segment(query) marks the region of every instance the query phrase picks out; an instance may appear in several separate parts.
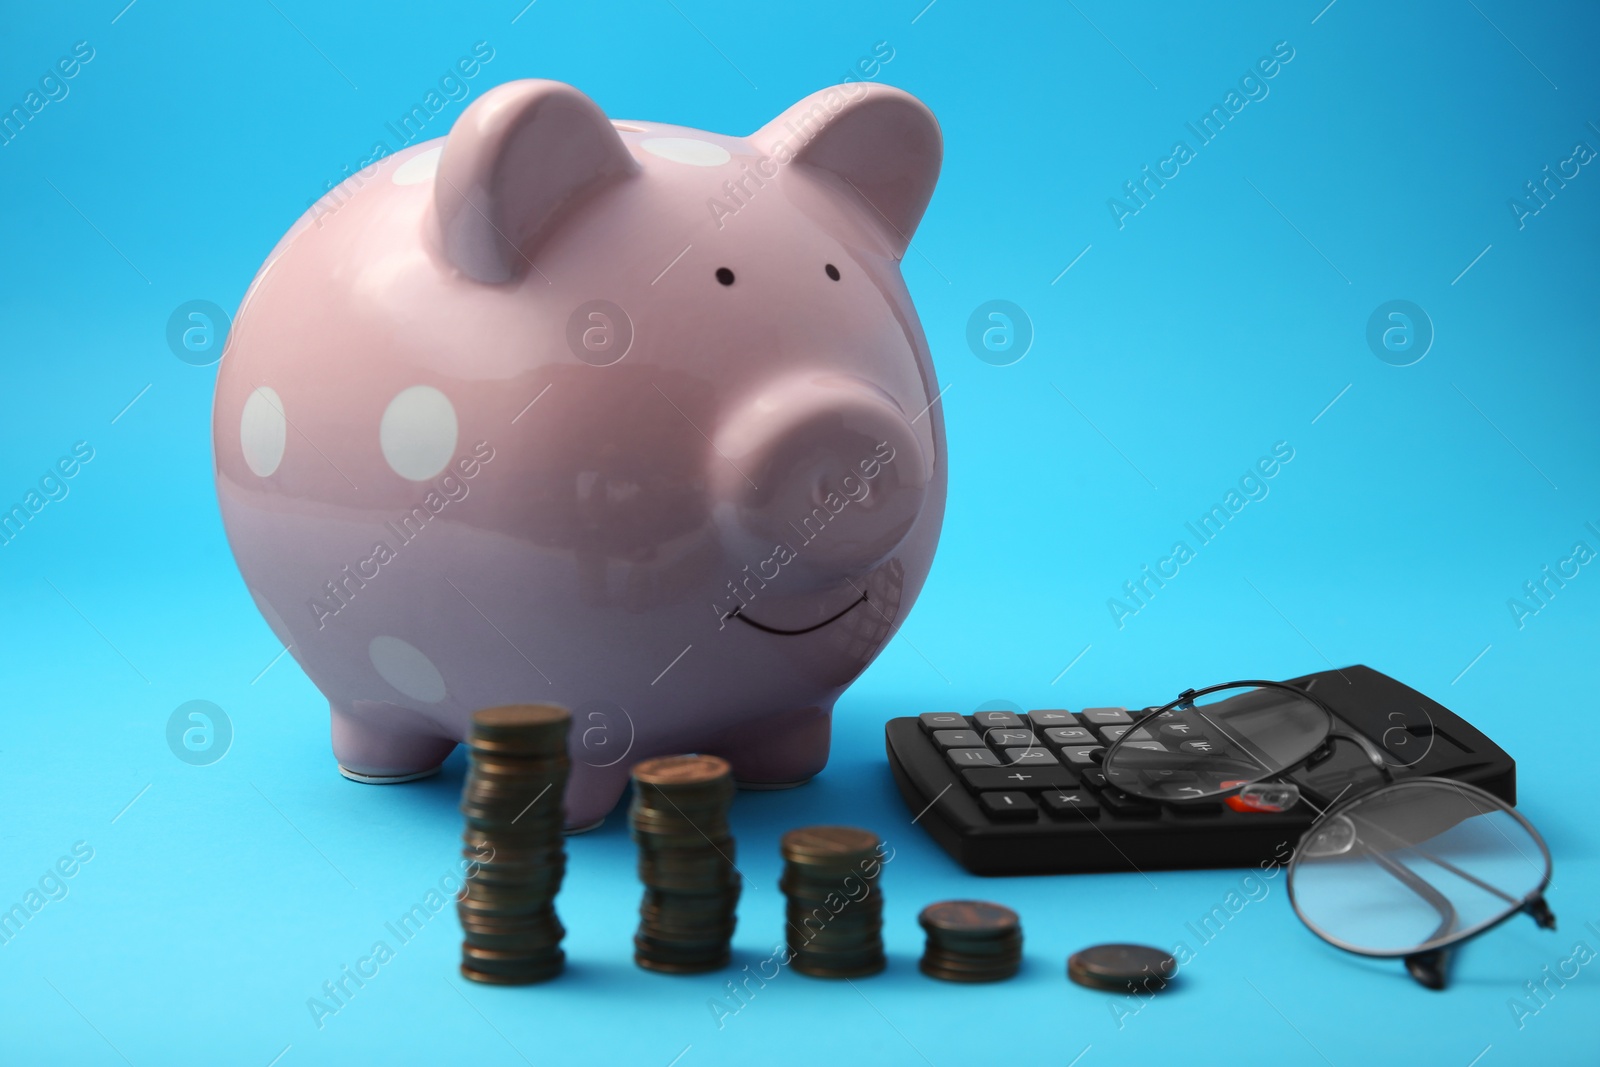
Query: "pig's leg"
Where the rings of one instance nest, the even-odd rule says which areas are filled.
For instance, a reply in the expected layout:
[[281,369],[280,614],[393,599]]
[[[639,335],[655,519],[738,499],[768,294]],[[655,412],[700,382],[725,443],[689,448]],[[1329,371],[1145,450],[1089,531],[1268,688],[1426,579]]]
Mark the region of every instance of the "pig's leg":
[[587,763],[579,756],[573,760],[565,798],[565,823],[568,833],[580,833],[597,828],[616,806],[630,780],[632,761],[624,759],[607,766],[595,766]]
[[331,703],[332,743],[341,774],[352,780],[376,784],[391,784],[425,777],[435,773],[457,744],[455,740],[441,736],[425,719],[408,709],[377,702],[358,701],[347,708]]
[[832,706],[807,708],[744,722],[722,736],[707,750],[729,760],[736,780],[741,787],[759,789],[783,789],[803,784],[822,770],[829,756]]

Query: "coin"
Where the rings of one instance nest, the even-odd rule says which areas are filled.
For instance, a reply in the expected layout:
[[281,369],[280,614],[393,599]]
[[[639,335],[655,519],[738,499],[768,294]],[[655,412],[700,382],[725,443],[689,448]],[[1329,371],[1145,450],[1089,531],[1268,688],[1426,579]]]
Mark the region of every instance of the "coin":
[[476,711],[472,717],[472,732],[475,740],[486,739],[519,738],[547,731],[565,736],[570,722],[570,714],[565,708],[551,704],[526,704],[497,706]]
[[875,855],[880,843],[878,836],[866,830],[843,826],[812,826],[789,831],[781,838],[780,849],[785,859],[791,862],[812,863],[845,863],[859,855]]
[[1001,905],[975,900],[953,900],[932,904],[923,909],[919,916],[919,922],[926,930],[960,934],[982,934],[1008,932],[1019,928],[1019,918],[1015,912]]
[[845,966],[832,966],[818,963],[806,957],[796,956],[791,964],[794,970],[811,977],[826,978],[849,978],[866,977],[880,973],[887,965],[886,957],[881,952],[869,956],[861,963]]
[[1001,981],[1014,976],[1020,968],[1020,961],[1013,961],[1001,967],[983,968],[926,955],[919,962],[919,970],[927,976],[944,981],[974,983]]
[[1121,992],[1153,992],[1165,988],[1177,971],[1177,962],[1173,956],[1158,949],[1138,945],[1117,943],[1093,946],[1074,953],[1068,958],[1067,975],[1073,982],[1091,988]]
[[538,983],[554,977],[561,972],[564,962],[564,957],[551,964],[519,974],[497,974],[477,970],[464,963],[459,968],[462,976],[477,983],[504,985],[524,985]]
[[641,785],[665,788],[708,784],[729,779],[731,768],[726,761],[716,756],[695,754],[660,757],[643,761],[632,769],[634,780]]

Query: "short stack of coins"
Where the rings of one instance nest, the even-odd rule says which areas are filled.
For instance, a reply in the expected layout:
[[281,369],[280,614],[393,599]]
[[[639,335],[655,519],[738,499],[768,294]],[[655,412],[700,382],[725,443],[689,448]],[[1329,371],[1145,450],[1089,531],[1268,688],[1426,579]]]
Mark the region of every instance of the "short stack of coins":
[[463,931],[461,974],[472,981],[517,986],[547,980],[561,973],[565,957],[560,945],[565,932],[553,907],[564,874],[563,799],[570,767],[567,749],[570,716],[566,709],[552,705],[517,705],[485,709],[474,714],[469,745],[470,764],[460,805],[467,824],[463,836],[463,856],[472,861],[457,908]]
[[957,982],[985,982],[1002,980],[1013,976],[1020,967],[1022,956],[1022,935],[1018,914],[1005,906],[982,901],[954,900],[931,904],[919,914],[919,923],[927,933],[925,952],[919,964],[922,973],[938,979]]
[[722,968],[728,964],[741,886],[728,819],[734,788],[729,763],[712,755],[680,755],[645,760],[633,769],[633,797],[630,813],[632,835],[639,848],[638,873],[645,887],[640,909],[640,923],[634,940],[636,964],[652,971],[689,975]]
[[786,896],[786,938],[793,968],[802,974],[827,978],[854,978],[879,973],[886,964],[882,939],[882,898],[877,882],[881,869],[878,836],[867,830],[838,826],[814,826],[789,831],[782,837],[780,847],[786,866],[779,886]]

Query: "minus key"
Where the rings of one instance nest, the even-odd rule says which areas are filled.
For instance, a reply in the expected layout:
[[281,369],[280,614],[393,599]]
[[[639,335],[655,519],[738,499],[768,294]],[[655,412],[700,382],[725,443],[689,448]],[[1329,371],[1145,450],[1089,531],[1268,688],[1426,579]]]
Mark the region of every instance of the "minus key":
[[991,819],[998,821],[1034,821],[1038,815],[1037,805],[1023,792],[986,792],[979,795],[980,804]]

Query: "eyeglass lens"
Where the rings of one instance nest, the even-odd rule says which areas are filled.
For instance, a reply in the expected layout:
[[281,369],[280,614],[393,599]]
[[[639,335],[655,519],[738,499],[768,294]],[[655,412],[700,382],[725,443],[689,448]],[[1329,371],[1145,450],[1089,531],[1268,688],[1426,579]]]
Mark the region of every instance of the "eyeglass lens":
[[1325,740],[1331,727],[1330,715],[1317,703],[1287,688],[1260,686],[1231,686],[1195,696],[1192,701],[1143,718],[1139,726],[1109,750],[1101,770],[1112,784],[1132,794],[1162,800],[1201,799],[1276,775],[1311,754]]
[[1541,842],[1512,814],[1480,792],[1447,782],[1418,781],[1395,784],[1362,797],[1324,818],[1303,838],[1291,874],[1290,890],[1301,918],[1320,936],[1341,947],[1376,955],[1406,955],[1464,938],[1513,912],[1549,877],[1549,857]]

